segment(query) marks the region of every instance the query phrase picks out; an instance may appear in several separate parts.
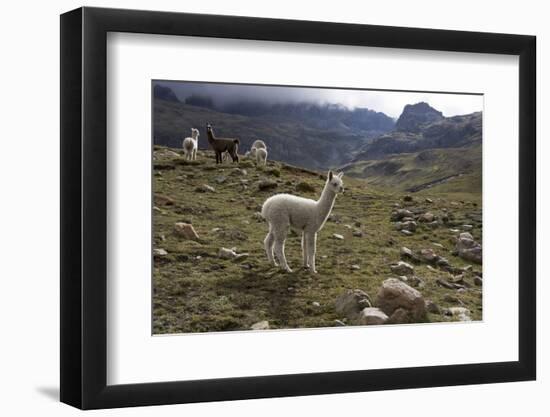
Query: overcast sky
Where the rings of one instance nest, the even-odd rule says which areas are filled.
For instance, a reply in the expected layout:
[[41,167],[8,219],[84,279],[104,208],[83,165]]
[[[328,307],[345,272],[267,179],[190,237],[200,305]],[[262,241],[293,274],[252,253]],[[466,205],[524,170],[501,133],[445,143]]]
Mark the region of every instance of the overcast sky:
[[181,101],[192,94],[198,94],[210,96],[219,106],[229,102],[246,100],[277,103],[292,102],[314,102],[320,104],[340,104],[349,108],[364,107],[384,113],[393,118],[398,118],[406,104],[413,104],[423,101],[428,103],[448,117],[452,116],[472,113],[483,109],[483,96],[477,95],[405,92],[333,89],[315,88],[285,87],[230,84],[198,83],[163,81],[157,83],[171,88]]

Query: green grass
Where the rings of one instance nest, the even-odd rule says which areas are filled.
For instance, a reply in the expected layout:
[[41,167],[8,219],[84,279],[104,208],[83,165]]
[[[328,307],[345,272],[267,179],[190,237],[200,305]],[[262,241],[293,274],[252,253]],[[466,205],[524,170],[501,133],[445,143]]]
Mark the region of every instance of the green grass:
[[[346,192],[338,196],[333,211],[333,220],[328,222],[318,235],[317,268],[319,273],[315,275],[301,269],[300,237],[290,233],[286,245],[286,254],[294,273],[285,273],[267,263],[263,246],[268,225],[256,216],[266,198],[275,193],[289,192],[317,199],[324,184],[323,174],[269,161],[267,167],[258,168],[246,159],[239,164],[226,163],[216,167],[212,153],[199,151],[197,162],[189,163],[180,158],[163,158],[155,160],[154,193],[170,197],[175,204],[159,206],[160,212],[154,211],[154,247],[166,249],[168,253],[166,257],[155,260],[153,278],[153,330],[154,334],[240,330],[248,329],[255,321],[268,320],[272,328],[298,328],[336,326],[335,319],[344,319],[334,311],[334,300],[346,289],[360,288],[374,299],[382,281],[392,276],[388,264],[398,261],[401,245],[416,250],[429,247],[449,259],[452,265],[462,267],[469,264],[450,253],[454,245],[448,240],[453,234],[446,225],[434,230],[421,226],[413,236],[407,237],[394,230],[390,215],[394,203],[412,207],[423,206],[440,215],[444,207],[454,214],[456,224],[474,224],[473,236],[481,242],[481,197],[479,193],[444,194],[429,189],[415,195],[412,203],[403,203],[403,193],[373,186],[363,179],[344,177]],[[446,295],[454,295],[471,311],[473,320],[481,319],[481,292],[476,287],[463,293],[441,288],[434,283],[437,278],[450,279],[448,272],[430,269],[425,265],[417,265],[416,273],[425,283],[422,294],[444,308],[459,304],[443,301]],[[191,222],[200,237],[199,241],[183,240],[172,233],[175,222]],[[217,254],[221,247],[236,247],[238,253],[249,252],[248,258],[237,261],[218,259]],[[276,180],[278,187],[275,191],[260,192],[256,183],[264,179]],[[303,182],[311,184],[316,192],[296,192],[295,185]],[[204,184],[214,186],[215,192],[199,193],[194,190]],[[428,321],[449,321],[447,316],[429,314]],[[343,241],[331,239],[333,232],[345,236]],[[351,232],[360,229],[364,237],[354,237]],[[360,265],[361,270],[353,271],[349,268],[354,264]],[[246,170],[246,174],[235,170],[236,166]],[[430,197],[434,203],[425,203],[425,197]],[[435,247],[433,243],[440,243],[444,248]],[[219,184],[220,177],[225,177],[225,182]],[[321,307],[314,307],[313,302],[319,302]],[[471,281],[471,275],[466,274],[466,280]]]

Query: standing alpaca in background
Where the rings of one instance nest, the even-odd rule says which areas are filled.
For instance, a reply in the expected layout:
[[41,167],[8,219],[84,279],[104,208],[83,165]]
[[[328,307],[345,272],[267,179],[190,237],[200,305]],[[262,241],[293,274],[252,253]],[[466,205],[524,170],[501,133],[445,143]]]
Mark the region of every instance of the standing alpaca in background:
[[342,178],[343,172],[336,175],[329,171],[327,181],[318,201],[287,194],[277,194],[267,199],[263,204],[261,213],[269,225],[269,231],[264,241],[264,245],[269,262],[277,266],[274,253],[282,268],[289,272],[293,272],[287,262],[284,251],[284,247],[289,228],[302,232],[302,241],[303,263],[305,268],[310,268],[313,273],[317,273],[315,265],[316,244],[317,234],[324,225],[332,210],[337,193],[344,191]]
[[222,156],[224,152],[228,152],[234,162],[239,162],[239,158],[237,153],[238,149],[239,139],[227,138],[216,138],[212,127],[209,122],[207,125],[207,131],[208,141],[212,148],[215,152],[216,158],[216,163],[222,163],[223,159]]
[[191,128],[192,136],[185,138],[182,145],[184,153],[185,159],[190,160],[196,160],[196,156],[198,147],[198,141],[199,131],[195,128]]
[[256,156],[256,161],[257,165],[263,165],[265,166],[267,162],[267,150],[263,148],[252,148],[256,150],[255,154]]
[[257,140],[253,142],[249,155],[256,160],[257,165],[266,165],[267,159],[267,148],[265,142],[261,140]]

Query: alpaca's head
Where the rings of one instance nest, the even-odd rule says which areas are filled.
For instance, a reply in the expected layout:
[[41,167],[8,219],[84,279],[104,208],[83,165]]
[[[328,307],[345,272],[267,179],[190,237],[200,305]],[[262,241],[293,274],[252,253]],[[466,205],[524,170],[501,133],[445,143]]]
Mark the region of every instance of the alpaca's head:
[[210,134],[214,133],[213,132],[212,127],[210,123],[207,123],[206,130],[207,128],[207,133]]
[[198,139],[199,134],[199,130],[195,128],[191,128],[192,136],[192,137],[196,139],[197,137]]
[[337,193],[344,192],[344,187],[342,179],[344,173],[342,172],[335,174],[334,175],[332,171],[329,171],[328,176],[327,182],[327,186],[332,192]]

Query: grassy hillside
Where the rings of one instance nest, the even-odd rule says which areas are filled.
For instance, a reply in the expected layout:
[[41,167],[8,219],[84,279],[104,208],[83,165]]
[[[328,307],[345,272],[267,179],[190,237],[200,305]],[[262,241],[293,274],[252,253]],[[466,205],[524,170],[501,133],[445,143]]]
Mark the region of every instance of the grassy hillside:
[[399,190],[416,192],[426,188],[432,192],[481,193],[482,154],[481,143],[473,146],[460,148],[430,149],[419,152],[388,155],[385,159],[361,161],[346,165],[343,169],[348,175],[365,179],[369,184],[381,187],[388,187]]
[[[256,167],[249,161],[216,167],[212,152],[200,151],[196,162],[188,162],[172,151],[156,146],[154,178],[153,248],[166,250],[154,258],[153,285],[153,330],[154,334],[238,330],[247,330],[254,323],[268,319],[271,328],[295,328],[337,326],[344,319],[335,312],[334,301],[345,289],[363,289],[374,299],[382,281],[392,276],[389,265],[399,260],[402,245],[414,250],[430,248],[448,259],[455,268],[462,268],[470,264],[451,254],[454,247],[450,240],[464,224],[473,225],[471,232],[476,240],[482,241],[481,216],[481,198],[479,194],[463,195],[460,200],[452,200],[434,190],[424,190],[421,197],[415,194],[412,202],[404,202],[402,193],[385,191],[359,178],[344,177],[346,192],[338,197],[331,217],[319,234],[317,249],[317,268],[319,273],[315,275],[301,269],[300,237],[294,234],[289,236],[286,246],[286,254],[294,273],[285,273],[267,263],[263,246],[268,225],[257,215],[262,203],[274,193],[287,192],[317,199],[324,184],[323,174],[269,161],[267,168]],[[442,307],[465,306],[470,310],[472,319],[481,320],[482,299],[480,287],[473,286],[463,291],[443,288],[436,283],[437,279],[453,280],[452,274],[425,264],[415,265],[415,274],[424,282],[419,292]],[[439,216],[446,212],[453,222],[433,229],[421,224],[412,236],[407,236],[396,230],[389,217],[396,206],[430,211]],[[174,233],[175,222],[191,223],[199,236],[198,240],[185,240]],[[238,259],[220,259],[217,254],[222,247],[235,248],[236,252],[249,254]],[[429,313],[426,320],[435,322],[452,320],[447,315]],[[275,189],[260,191],[258,185],[262,181],[271,181]],[[463,273],[464,280],[472,283],[473,271]],[[309,188],[300,183],[308,183],[315,191],[299,191]],[[481,274],[481,266],[473,266],[474,273]],[[343,240],[334,239],[333,234],[343,235]]]

